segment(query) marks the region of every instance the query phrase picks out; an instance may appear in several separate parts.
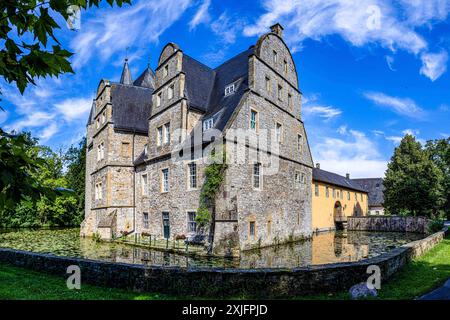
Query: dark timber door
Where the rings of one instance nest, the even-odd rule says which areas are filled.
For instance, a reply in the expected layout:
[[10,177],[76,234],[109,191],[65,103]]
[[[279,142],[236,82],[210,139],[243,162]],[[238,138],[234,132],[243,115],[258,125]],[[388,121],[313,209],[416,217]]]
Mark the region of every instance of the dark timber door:
[[164,212],[162,213],[163,227],[164,237],[165,239],[169,239],[170,237],[170,227],[169,212]]

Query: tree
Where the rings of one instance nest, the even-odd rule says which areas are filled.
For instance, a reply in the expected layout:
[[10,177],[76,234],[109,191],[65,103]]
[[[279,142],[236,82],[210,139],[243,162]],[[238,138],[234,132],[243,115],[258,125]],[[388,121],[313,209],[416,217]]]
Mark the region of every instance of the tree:
[[[0,76],[10,83],[14,83],[22,94],[30,83],[35,84],[35,78],[51,76],[58,76],[64,73],[73,72],[69,59],[73,54],[63,48],[53,32],[60,27],[56,20],[66,20],[72,17],[68,7],[75,6],[85,9],[99,5],[102,0],[49,0],[45,1],[31,0],[1,0],[0,5],[0,41],[2,47],[0,51]],[[22,200],[33,201],[44,196],[51,198],[55,197],[51,190],[42,187],[37,181],[33,180],[33,174],[38,166],[42,161],[30,147],[31,141],[27,135],[16,135],[7,133],[0,129],[0,212],[12,208]],[[121,6],[125,3],[129,4],[131,0],[105,0],[111,6],[116,5]]]
[[433,216],[437,213],[443,201],[443,195],[442,184],[443,176],[441,171],[430,158],[419,142],[418,143],[412,135],[406,135],[402,140],[400,144],[395,150],[387,169],[384,181],[385,190],[384,193],[384,204],[386,209],[393,214],[404,214]]
[[68,150],[65,155],[65,160],[67,163],[67,170],[66,177],[68,184],[69,188],[73,190],[77,199],[77,204],[76,213],[81,221],[82,219],[85,208],[85,183],[86,161],[86,138],[83,138],[78,146],[71,146]]
[[444,202],[442,206],[442,211],[447,215],[447,219],[450,220],[450,137],[445,139],[440,139],[432,141],[428,141],[425,147],[428,153],[430,158],[443,173],[443,180],[442,184],[444,195]]

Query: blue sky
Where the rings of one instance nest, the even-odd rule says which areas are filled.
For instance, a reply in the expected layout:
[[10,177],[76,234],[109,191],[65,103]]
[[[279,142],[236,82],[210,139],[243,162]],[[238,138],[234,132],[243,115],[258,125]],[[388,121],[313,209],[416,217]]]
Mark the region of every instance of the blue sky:
[[300,88],[304,95],[302,112],[315,162],[320,162],[323,169],[343,174],[350,172],[353,177],[371,177],[382,176],[393,150],[405,133],[413,133],[421,142],[450,136],[450,75],[448,70],[450,46],[450,0],[363,0],[359,1],[327,0],[292,1],[280,0],[243,1],[193,0],[142,0],[121,8],[104,7],[82,12],[80,30],[70,31],[61,20],[62,29],[56,32],[65,48],[76,54],[72,59],[75,74],[52,79],[38,79],[36,87],[29,87],[23,96],[12,86],[0,81],[6,113],[0,113],[0,125],[8,130],[28,130],[41,139],[41,143],[56,148],[65,148],[78,141],[85,133],[85,125],[94,93],[101,78],[118,81],[127,47],[133,77],[137,77],[149,62],[154,69],[161,50],[167,42],[175,42],[188,54],[213,68],[255,43],[260,35],[268,31],[270,25],[279,22],[285,27],[284,37],[293,54],[298,71]]

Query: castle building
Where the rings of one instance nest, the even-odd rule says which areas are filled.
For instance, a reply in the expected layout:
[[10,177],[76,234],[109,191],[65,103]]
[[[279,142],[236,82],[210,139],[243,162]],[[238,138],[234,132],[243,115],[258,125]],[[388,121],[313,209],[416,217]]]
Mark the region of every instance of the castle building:
[[361,185],[364,189],[368,191],[368,215],[385,215],[384,202],[384,187],[382,178],[361,178],[359,179],[351,179]]
[[120,82],[100,81],[87,126],[86,204],[85,217],[81,227],[81,235],[90,236],[97,232],[105,240],[125,234],[147,234],[160,239],[193,238],[200,232],[196,219],[210,156],[218,150],[226,150],[227,164],[222,183],[214,200],[208,240],[217,254],[233,254],[238,251],[296,240],[311,236],[313,229],[313,162],[302,117],[302,95],[298,85],[297,70],[290,51],[283,39],[283,27],[276,23],[267,34],[262,35],[254,45],[214,69],[203,64],[188,55],[174,43],[168,43],[161,52],[155,72],[149,66],[134,82],[126,60]]

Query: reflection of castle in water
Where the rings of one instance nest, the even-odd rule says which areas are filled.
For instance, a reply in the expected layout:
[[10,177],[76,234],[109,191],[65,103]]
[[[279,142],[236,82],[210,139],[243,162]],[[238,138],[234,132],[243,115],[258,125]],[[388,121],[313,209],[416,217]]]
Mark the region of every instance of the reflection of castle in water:
[[84,258],[122,263],[151,265],[158,266],[201,267],[206,267],[210,266],[232,268],[289,268],[323,264],[358,261],[381,254],[393,248],[421,237],[417,234],[362,232],[354,231],[325,232],[316,234],[309,240],[255,250],[242,252],[240,259],[228,259],[213,257],[191,257],[122,244],[112,243],[95,243],[88,239],[81,239],[80,246],[81,254]]

